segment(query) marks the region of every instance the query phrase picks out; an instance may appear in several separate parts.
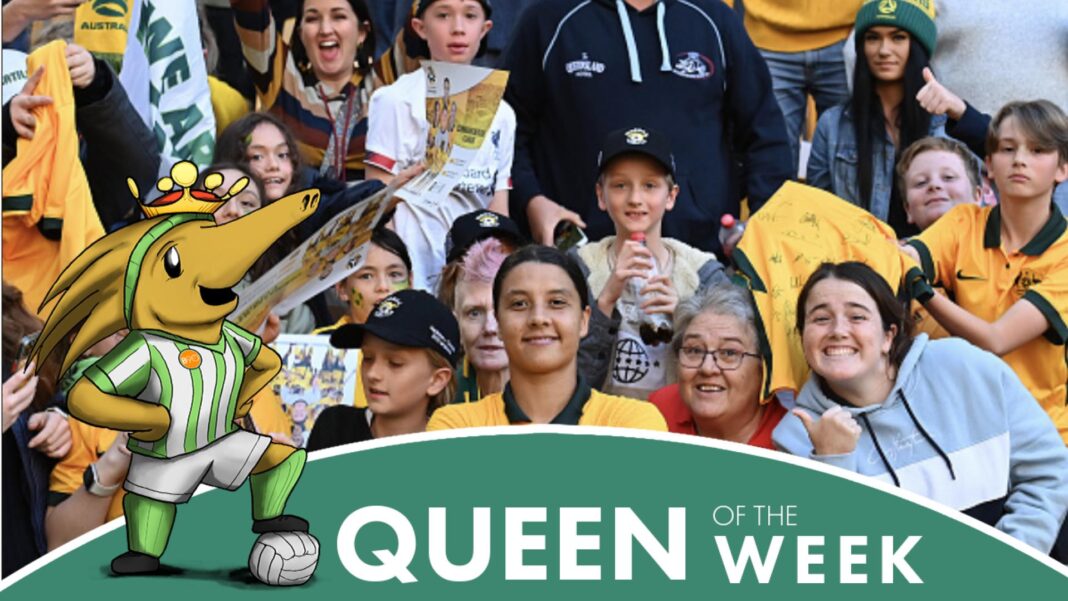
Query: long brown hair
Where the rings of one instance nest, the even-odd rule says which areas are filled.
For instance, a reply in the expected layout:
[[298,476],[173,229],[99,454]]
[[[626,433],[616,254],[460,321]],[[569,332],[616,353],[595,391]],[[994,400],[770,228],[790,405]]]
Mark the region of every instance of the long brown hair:
[[[2,284],[2,350],[0,354],[5,365],[12,365],[16,358],[20,344],[25,337],[40,332],[43,325],[39,318],[27,309],[24,303],[22,291],[5,281]],[[53,355],[40,366],[38,371],[39,379],[35,395],[30,407],[37,411],[42,410],[51,404],[58,385],[60,373],[59,355]],[[13,366],[12,372],[22,366]]]

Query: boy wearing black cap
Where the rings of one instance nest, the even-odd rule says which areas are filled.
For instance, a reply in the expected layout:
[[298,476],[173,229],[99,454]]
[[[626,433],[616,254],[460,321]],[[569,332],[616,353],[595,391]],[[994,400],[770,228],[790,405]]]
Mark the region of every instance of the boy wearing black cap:
[[[675,177],[675,163],[667,137],[653,129],[634,126],[611,132],[604,141],[598,158],[599,176],[596,186],[599,209],[608,212],[616,233],[573,252],[597,297],[592,306],[589,334],[581,341],[579,366],[583,374],[606,393],[643,399],[675,379],[670,341],[643,341],[639,331],[642,312],[649,314],[660,313],[672,317],[677,303],[700,289],[727,279],[714,255],[661,235],[664,216],[674,205],[679,189]],[[646,280],[640,304],[623,292],[630,278]],[[659,275],[648,277],[649,270],[654,267]],[[644,244],[631,237],[644,237]]]
[[424,432],[430,414],[438,407],[448,402],[454,393],[453,368],[459,357],[460,342],[458,325],[450,310],[426,292],[408,289],[392,294],[377,304],[365,323],[342,325],[331,334],[331,345],[340,348],[360,348],[362,352],[360,375],[367,401],[367,408],[337,406],[326,409],[316,422],[307,446],[309,451],[394,435]]
[[[441,241],[456,217],[473,210],[486,208],[507,215],[516,119],[513,109],[502,100],[479,150],[447,201],[433,207],[407,202],[398,205],[393,226],[408,245],[413,263],[414,288],[435,291],[438,276],[446,260],[441,250]],[[456,111],[456,103],[447,101],[439,105],[437,115],[427,115],[427,76],[422,69],[402,76],[394,84],[378,89],[371,99],[368,118],[366,177],[387,182],[406,167],[425,161],[428,155],[427,140],[431,120],[436,116],[442,124]],[[491,9],[488,0],[421,0],[413,6],[411,25],[422,48],[413,50],[436,61],[469,65],[480,51],[493,22],[489,20]]]

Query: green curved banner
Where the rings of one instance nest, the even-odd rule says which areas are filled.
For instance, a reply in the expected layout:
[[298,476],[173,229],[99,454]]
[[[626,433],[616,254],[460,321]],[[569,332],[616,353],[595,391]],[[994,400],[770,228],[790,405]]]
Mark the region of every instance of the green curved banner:
[[949,511],[944,513],[893,494],[773,453],[741,451],[732,445],[682,444],[693,439],[669,435],[590,434],[591,430],[532,428],[496,436],[406,437],[403,444],[354,445],[309,462],[286,510],[308,519],[321,547],[318,569],[307,585],[271,588],[253,581],[245,566],[253,542],[248,485],[233,493],[210,491],[179,507],[174,532],[162,561],[172,572],[167,576],[115,578],[108,573],[110,559],[126,550],[125,528],[112,530],[26,574],[0,594],[13,598],[76,598],[89,594],[151,599],[248,598],[275,595],[287,598],[438,599],[527,599],[600,597],[613,599],[702,598],[782,599],[784,594],[822,599],[902,599],[1003,598],[1068,594],[1068,572]]

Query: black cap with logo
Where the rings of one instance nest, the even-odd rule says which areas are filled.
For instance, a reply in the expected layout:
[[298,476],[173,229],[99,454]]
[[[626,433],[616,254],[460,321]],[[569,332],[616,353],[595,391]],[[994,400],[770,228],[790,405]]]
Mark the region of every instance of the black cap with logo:
[[460,337],[458,324],[452,312],[441,302],[423,290],[407,289],[392,294],[378,303],[364,324],[346,324],[334,330],[330,337],[330,344],[338,348],[358,348],[362,345],[364,334],[368,333],[393,344],[416,348],[427,348],[445,357],[454,366],[460,357]]
[[636,153],[646,155],[660,163],[675,178],[676,172],[675,162],[667,136],[656,130],[640,127],[628,127],[611,132],[606,138],[598,155],[598,172],[602,172],[611,161],[620,155]]
[[525,240],[517,224],[508,217],[489,210],[478,210],[462,215],[455,219],[448,233],[445,243],[446,261],[451,262],[462,257],[472,245],[481,240],[492,237],[511,243],[518,247],[525,244]]

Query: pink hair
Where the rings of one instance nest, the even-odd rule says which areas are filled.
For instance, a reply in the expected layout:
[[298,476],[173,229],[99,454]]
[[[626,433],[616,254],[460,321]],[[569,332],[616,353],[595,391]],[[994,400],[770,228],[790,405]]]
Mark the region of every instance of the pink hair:
[[469,248],[461,260],[461,271],[460,278],[469,282],[475,282],[492,283],[501,265],[509,253],[503,244],[495,238],[486,238],[475,243]]

